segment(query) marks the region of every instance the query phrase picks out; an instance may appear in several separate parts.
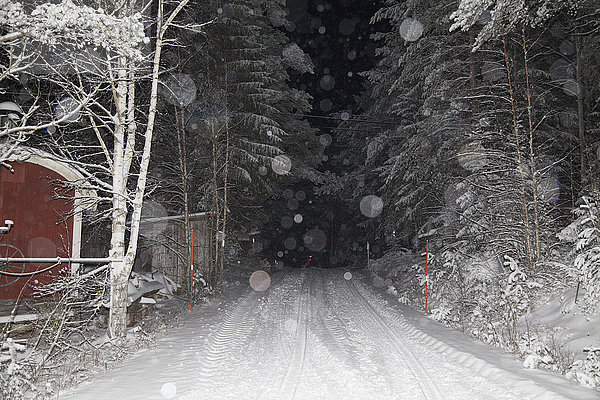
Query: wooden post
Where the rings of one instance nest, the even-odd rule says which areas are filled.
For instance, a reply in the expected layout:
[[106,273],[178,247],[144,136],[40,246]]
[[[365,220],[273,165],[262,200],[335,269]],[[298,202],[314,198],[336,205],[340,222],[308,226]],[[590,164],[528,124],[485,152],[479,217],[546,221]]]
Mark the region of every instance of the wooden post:
[[193,263],[194,263],[193,259],[194,253],[194,231],[192,228],[191,233],[191,256],[190,277],[190,311],[192,310],[193,298],[193,281],[194,267]]

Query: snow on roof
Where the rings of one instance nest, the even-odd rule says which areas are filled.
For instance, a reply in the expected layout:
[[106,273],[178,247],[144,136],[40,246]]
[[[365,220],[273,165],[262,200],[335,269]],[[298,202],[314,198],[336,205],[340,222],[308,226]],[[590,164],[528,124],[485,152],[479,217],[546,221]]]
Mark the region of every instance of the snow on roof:
[[5,111],[10,111],[19,113],[19,115],[23,115],[24,114],[20,106],[17,104],[13,102],[10,101],[0,102],[0,113],[2,113]]

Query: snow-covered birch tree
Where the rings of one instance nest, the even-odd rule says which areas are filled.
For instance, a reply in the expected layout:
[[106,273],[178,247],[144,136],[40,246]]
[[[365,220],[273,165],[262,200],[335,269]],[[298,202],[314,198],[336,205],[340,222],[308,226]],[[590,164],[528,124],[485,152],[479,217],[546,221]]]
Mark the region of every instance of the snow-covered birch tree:
[[[21,71],[45,83],[49,98],[66,95],[56,102],[50,116],[40,111],[38,118],[42,123],[36,125],[35,129],[46,129],[47,135],[42,142],[63,158],[71,160],[73,167],[79,169],[87,178],[86,185],[94,187],[100,195],[95,201],[109,203],[106,209],[111,222],[111,235],[109,256],[112,260],[110,267],[110,315],[108,333],[113,338],[120,338],[126,335],[126,316],[128,279],[136,256],[143,198],[146,192],[148,168],[151,153],[161,66],[161,55],[167,30],[174,25],[178,15],[189,0],[144,2],[133,0],[115,0],[99,2],[95,8],[65,0],[57,4],[42,4],[32,9],[16,1],[2,0],[0,22],[8,35],[22,41],[12,45],[27,59],[33,59],[34,65]],[[145,22],[154,27],[155,35],[151,40],[145,34]],[[141,93],[138,87],[144,87],[148,92]],[[194,29],[201,29],[197,23]],[[72,140],[76,131],[76,141]]]
[[[135,69],[131,62],[119,56],[116,74],[115,102],[117,114],[115,119],[113,159],[112,164],[112,184],[113,190],[112,229],[110,258],[121,260],[111,262],[111,295],[109,333],[112,337],[124,337],[126,330],[127,284],[136,254],[142,206],[147,180],[148,167],[150,158],[158,91],[161,52],[165,33],[171,23],[188,1],[182,0],[166,19],[164,13],[164,2],[159,0],[156,21],[157,34],[155,40],[152,65],[150,101],[148,108],[146,127],[143,137],[143,148],[136,182],[131,203],[132,207],[131,230],[128,244],[126,246],[125,236],[129,194],[128,179],[131,174],[135,153],[135,143],[137,132],[136,116]],[[134,10],[135,3],[133,0],[119,12],[126,16]]]

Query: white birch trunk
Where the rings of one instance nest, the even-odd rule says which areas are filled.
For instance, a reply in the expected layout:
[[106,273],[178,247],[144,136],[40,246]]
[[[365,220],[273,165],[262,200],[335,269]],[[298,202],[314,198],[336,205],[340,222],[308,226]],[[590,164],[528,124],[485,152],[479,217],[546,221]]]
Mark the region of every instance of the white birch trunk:
[[[113,184],[112,215],[112,226],[110,258],[122,260],[125,254],[125,239],[127,208],[126,180],[124,173],[125,159],[124,155],[125,123],[127,108],[127,72],[125,60],[120,59],[117,74],[118,81],[116,87],[115,100],[117,109],[116,126],[114,136],[114,149],[112,175]],[[126,320],[126,301],[129,272],[122,261],[117,262],[113,261],[110,267],[110,276],[111,290],[110,294],[109,333],[110,338],[119,338],[125,336]]]
[[[137,250],[142,205],[146,187],[157,104],[160,61],[164,33],[173,20],[189,0],[182,0],[163,24],[163,2],[159,1],[157,24],[157,35],[153,63],[150,103],[148,111],[147,125],[144,137],[144,144],[132,206],[131,230],[128,246],[125,252],[125,228],[127,212],[127,178],[130,174],[132,159],[134,155],[133,146],[135,142],[131,135],[135,135],[135,97],[133,80],[132,65],[127,65],[128,69],[122,68],[125,64],[119,65],[116,101],[118,105],[119,117],[115,134],[115,150],[113,168],[113,216],[111,244],[111,257],[122,259],[122,262],[113,262],[111,266],[111,303],[109,327],[109,335],[113,338],[122,338],[126,335],[127,319],[126,311],[128,279],[132,269]],[[126,148],[124,145],[126,126],[128,135]]]

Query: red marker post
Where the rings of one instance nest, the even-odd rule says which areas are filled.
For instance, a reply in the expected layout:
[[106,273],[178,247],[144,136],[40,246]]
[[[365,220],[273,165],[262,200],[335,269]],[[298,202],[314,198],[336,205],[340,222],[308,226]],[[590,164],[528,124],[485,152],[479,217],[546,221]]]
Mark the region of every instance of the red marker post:
[[194,269],[193,262],[194,248],[194,244],[193,235],[194,231],[192,228],[191,233],[191,267],[190,277],[191,281],[189,282],[191,283],[190,288],[190,311],[192,310],[193,294],[193,277]]
[[427,314],[428,310],[428,239],[426,242],[426,259],[425,272],[426,276],[425,281],[425,311]]

